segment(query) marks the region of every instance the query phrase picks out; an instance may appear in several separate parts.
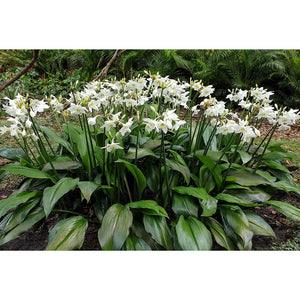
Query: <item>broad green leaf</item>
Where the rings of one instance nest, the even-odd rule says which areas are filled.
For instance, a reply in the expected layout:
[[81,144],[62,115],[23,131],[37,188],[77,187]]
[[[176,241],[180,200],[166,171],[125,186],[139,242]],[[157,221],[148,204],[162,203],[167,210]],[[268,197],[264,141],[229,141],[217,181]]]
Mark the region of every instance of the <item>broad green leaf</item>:
[[105,151],[103,151],[105,150],[97,146],[94,147],[94,152],[95,158],[99,165],[101,169],[102,171],[103,169],[103,156]]
[[284,158],[289,159],[299,159],[299,158],[296,154],[292,153],[284,152],[269,152],[264,154],[263,157],[264,160],[279,160]]
[[36,196],[38,193],[37,191],[31,192],[26,191],[15,195],[14,195],[0,201],[0,218],[8,212],[9,210],[14,208],[21,204],[26,202]]
[[138,168],[136,165],[132,164],[127,161],[122,159],[118,159],[118,160],[114,162],[119,163],[123,163],[131,174],[132,174],[135,179],[136,180],[139,192],[139,193],[140,198],[146,186],[147,185],[145,176],[143,174]]
[[272,150],[270,151],[286,152],[288,152],[283,148],[280,146],[286,143],[286,141],[273,141],[269,143],[267,149]]
[[295,221],[299,222],[300,220],[300,209],[297,208],[288,203],[283,202],[281,201],[271,200],[264,203],[267,204],[272,205],[272,207],[289,218]]
[[87,202],[89,202],[92,194],[100,187],[99,185],[93,182],[89,181],[80,181],[79,183],[78,181],[78,186]]
[[144,215],[143,220],[144,226],[146,231],[151,234],[152,238],[159,244],[168,250],[172,249],[172,238],[170,230],[167,225],[165,217],[157,216],[152,216]]
[[220,168],[213,160],[206,156],[201,156],[196,154],[195,156],[209,169],[213,176],[215,180],[218,187],[219,188],[221,187],[223,179]]
[[132,209],[135,209],[147,215],[155,215],[159,216],[168,217],[168,215],[164,208],[158,205],[156,201],[150,200],[143,200],[139,201],[133,202],[126,204],[126,206]]
[[241,239],[242,243],[240,244],[238,240],[236,240],[238,246],[242,249],[248,249],[248,247],[251,242],[253,236],[253,232],[249,229],[249,222],[246,216],[240,207],[236,206],[226,205],[220,205],[220,211],[226,233],[230,235],[231,238],[234,238],[233,232],[238,235]]
[[172,169],[173,170],[178,172],[182,174],[187,184],[188,185],[190,181],[190,171],[188,167],[177,162],[172,160],[166,159],[166,165]]
[[54,183],[56,182],[55,178],[54,178],[50,175],[37,169],[34,169],[18,165],[14,164],[9,164],[2,168],[2,170],[6,170],[15,175],[22,175],[29,178],[41,178],[39,179],[45,178],[49,179]]
[[191,196],[187,195],[183,195],[175,193],[173,195],[173,200],[172,209],[178,216],[182,215],[186,217],[191,216],[197,217],[198,215],[199,206],[196,202]]
[[9,218],[5,220],[2,220],[0,224],[0,236],[1,236],[11,230],[19,224],[24,221],[24,220],[28,214],[36,205],[40,200],[40,198],[36,198],[38,199],[33,199],[25,203],[18,206],[14,211],[9,214]]
[[236,189],[240,189],[238,190],[243,189],[250,191],[252,190],[248,187],[244,186],[243,186],[233,183],[234,184],[229,184],[225,186],[225,190]]
[[[229,162],[226,156],[227,155],[224,155],[222,151],[216,151],[208,150],[205,156],[216,162],[218,162],[220,159],[221,157],[221,161]],[[195,151],[195,155],[196,154],[200,156],[203,156],[204,154],[204,150],[199,150]]]
[[170,152],[178,163],[187,167],[187,164],[186,163],[180,154],[179,154],[175,151],[169,149],[168,152]]
[[[52,164],[56,170],[69,170],[78,169],[82,167],[82,165],[80,162],[76,161],[53,161]],[[47,171],[52,170],[51,164],[49,163],[47,163],[42,170],[42,171],[46,172]]]
[[17,148],[13,148],[5,147],[0,149],[0,157],[6,158],[6,159],[14,161],[20,161],[20,158],[27,159],[27,157],[23,150]]
[[49,234],[48,242],[46,250],[76,250],[81,248],[84,241],[86,231],[88,227],[88,221],[84,217],[80,216],[70,217],[70,218],[59,221],[52,229]]
[[214,214],[216,212],[217,208],[217,200],[208,194],[204,188],[179,186],[180,187],[174,187],[173,190],[181,194],[188,195],[192,196],[199,199],[199,202],[203,210],[201,216],[210,216]]
[[41,131],[45,134],[46,134],[49,139],[50,140],[55,142],[61,145],[72,154],[74,154],[71,146],[69,142],[64,139],[52,130],[49,128],[45,126],[40,126]]
[[227,236],[221,224],[213,218],[211,217],[209,217],[205,219],[205,223],[210,229],[217,243],[228,250],[235,250],[235,248],[232,242]]
[[202,187],[209,193],[215,189],[216,183],[211,172],[206,165],[202,165],[199,171],[199,178],[197,184],[200,187]]
[[36,209],[28,215],[24,221],[6,234],[0,241],[0,245],[2,245],[18,237],[22,234],[27,231],[35,224],[45,217],[44,210],[40,207]]
[[159,140],[155,140],[149,139],[147,142],[142,145],[141,144],[141,148],[147,148],[151,150],[152,150],[160,146],[161,145],[161,141]]
[[289,173],[289,170],[280,163],[277,162],[272,160],[268,160],[264,161],[264,164],[268,167],[272,169],[280,170],[284,172]]
[[235,177],[234,182],[235,182],[241,185],[248,186],[254,186],[262,184],[270,184],[270,182],[261,176],[257,174],[255,174],[243,169],[238,169],[240,170],[230,170],[227,174],[228,176],[232,176]]
[[237,196],[232,195],[223,193],[220,193],[215,196],[216,199],[224,201],[230,203],[238,204],[243,206],[254,207],[258,205],[259,204],[253,203],[245,199],[240,198]]
[[244,211],[245,214],[249,222],[249,227],[252,232],[256,235],[259,235],[276,237],[276,236],[273,230],[269,224],[261,217],[259,216],[255,213],[251,211]]
[[182,250],[211,250],[212,246],[212,239],[211,235],[209,231],[202,222],[195,218],[190,216],[185,220],[183,216],[180,216],[179,220],[176,226],[176,231],[178,242]]
[[70,191],[74,189],[77,185],[79,181],[79,179],[78,178],[74,179],[69,177],[66,177],[61,179],[53,186],[45,188],[44,192],[43,193],[42,202],[44,209],[46,217],[48,217],[58,200]]
[[258,188],[253,187],[252,190],[230,190],[226,193],[237,197],[244,200],[254,203],[262,203],[270,199],[272,197],[269,194]]
[[102,249],[105,250],[120,250],[122,247],[129,234],[129,230],[132,225],[133,217],[131,212],[128,207],[124,206],[120,204],[115,204],[109,208],[105,214],[103,220],[102,224],[98,232],[98,239]]
[[273,182],[272,186],[278,188],[276,189],[281,189],[287,192],[294,192],[298,194],[299,196],[300,194],[300,187],[295,185],[292,185],[284,181],[278,181],[274,183]]
[[243,164],[245,164],[251,160],[252,159],[252,155],[244,151],[238,150],[237,151],[239,154],[242,160]]
[[160,183],[159,179],[160,173],[158,166],[154,165],[148,165],[148,168],[146,168],[146,172],[147,184],[150,189],[154,194],[158,193],[160,187]]
[[[147,148],[139,148],[137,151],[137,159],[139,159],[148,156],[152,156],[156,158],[160,157],[158,156],[151,150]],[[136,148],[129,148],[128,152],[122,157],[125,159],[135,159],[136,152]]]
[[[205,145],[207,145],[210,139],[211,134],[213,130],[213,126],[207,126],[204,132],[203,133],[203,138]],[[217,139],[216,135],[214,135],[210,142],[209,149],[213,151],[216,151],[217,149]]]
[[135,234],[131,233],[130,234],[127,238],[123,247],[126,250],[151,250],[151,248],[143,239],[136,236]]

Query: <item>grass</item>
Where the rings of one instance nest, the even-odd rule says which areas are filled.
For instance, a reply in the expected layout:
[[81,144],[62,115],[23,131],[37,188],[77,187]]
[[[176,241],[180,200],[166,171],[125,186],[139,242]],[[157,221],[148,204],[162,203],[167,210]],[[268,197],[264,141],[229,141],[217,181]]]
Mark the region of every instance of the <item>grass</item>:
[[270,250],[283,251],[299,251],[300,249],[300,233],[299,231],[295,231],[294,233],[294,237],[292,240],[288,240],[288,241],[277,246],[274,246],[270,248]]

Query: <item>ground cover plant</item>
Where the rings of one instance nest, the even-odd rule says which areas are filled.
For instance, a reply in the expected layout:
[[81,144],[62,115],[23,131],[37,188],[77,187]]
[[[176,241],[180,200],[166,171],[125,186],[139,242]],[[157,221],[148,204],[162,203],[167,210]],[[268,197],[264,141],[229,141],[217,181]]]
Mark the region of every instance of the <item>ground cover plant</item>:
[[[267,222],[253,211],[255,207],[271,206],[296,222],[300,220],[300,209],[282,201],[271,200],[270,192],[278,190],[300,194],[300,189],[281,160],[285,158],[297,158],[295,154],[286,152],[280,141],[272,142],[272,137],[276,129],[285,130],[300,119],[298,111],[272,105],[272,92],[255,86],[249,90],[236,89],[229,92],[225,101],[218,101],[213,95],[214,87],[198,81],[182,82],[146,72],[143,76],[130,80],[95,82],[88,83],[82,92],[73,91],[68,97],[51,95],[43,100],[32,99],[28,96],[17,95],[15,99],[8,99],[3,108],[8,115],[11,125],[1,127],[0,133],[14,137],[21,149],[4,147],[0,151],[1,156],[14,162],[2,168],[0,174],[2,178],[9,174],[22,175],[26,177],[21,186],[9,197],[0,202],[0,245],[16,238],[33,226],[37,227],[53,212],[60,214],[60,218],[49,234],[47,250],[80,249],[89,224],[99,224],[98,239],[102,250],[149,250],[153,249],[210,250],[214,242],[228,250],[238,249],[251,250],[253,235],[274,236],[274,232]],[[53,111],[57,124],[57,131],[40,124],[35,116],[48,110]],[[266,120],[273,126],[258,144],[254,140],[259,137],[262,124]],[[240,114],[233,112],[233,106],[242,109]]]

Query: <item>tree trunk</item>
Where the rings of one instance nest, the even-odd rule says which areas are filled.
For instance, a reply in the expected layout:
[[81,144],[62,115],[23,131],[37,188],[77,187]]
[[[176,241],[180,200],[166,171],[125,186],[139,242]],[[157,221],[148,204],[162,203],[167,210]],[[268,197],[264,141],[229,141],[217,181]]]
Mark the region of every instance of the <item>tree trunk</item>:
[[12,78],[1,85],[0,86],[0,92],[17,80],[24,74],[33,66],[35,62],[38,59],[39,55],[39,51],[41,50],[34,50],[33,57],[29,63],[17,74]]

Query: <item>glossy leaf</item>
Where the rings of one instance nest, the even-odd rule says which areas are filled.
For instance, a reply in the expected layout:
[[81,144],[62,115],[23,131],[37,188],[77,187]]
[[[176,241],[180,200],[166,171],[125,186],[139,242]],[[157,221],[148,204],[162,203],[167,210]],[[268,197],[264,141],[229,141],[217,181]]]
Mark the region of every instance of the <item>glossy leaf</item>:
[[47,245],[46,250],[73,250],[80,249],[84,241],[86,231],[88,227],[88,221],[84,217],[80,216],[74,216],[76,217],[71,217],[67,219],[62,220],[57,223],[50,232]]
[[190,172],[189,168],[185,165],[183,165],[177,162],[172,160],[166,159],[166,165],[172,169],[173,170],[178,172],[182,174],[187,184],[188,185],[190,181]]
[[52,130],[49,128],[45,126],[40,126],[41,131],[45,134],[46,134],[49,139],[61,145],[72,154],[73,154],[73,151],[71,146],[69,142],[64,139]]
[[300,209],[295,207],[288,203],[280,201],[272,200],[268,201],[264,203],[266,204],[272,205],[272,207],[289,218],[295,221],[299,222],[300,220]]
[[[139,159],[147,156],[151,156],[157,158],[159,157],[151,150],[147,148],[139,148],[137,151],[137,159]],[[125,159],[135,159],[136,152],[136,148],[129,148],[128,152],[122,157]]]
[[211,217],[209,217],[205,219],[205,223],[210,229],[217,243],[228,250],[235,250],[235,248],[232,242],[226,234],[221,224],[213,218]]
[[150,200],[143,200],[139,201],[133,202],[126,204],[126,206],[132,209],[140,211],[144,214],[149,215],[155,215],[159,216],[168,217],[168,215],[164,208],[158,205],[156,201]]
[[78,186],[87,202],[89,202],[92,194],[100,187],[99,185],[93,182],[89,181],[80,181],[79,183],[78,181]]
[[22,192],[16,195],[14,195],[0,201],[0,218],[8,212],[9,210],[14,208],[21,204],[26,202],[36,196],[39,193],[36,191],[32,192],[24,191],[26,192]]
[[2,170],[6,170],[15,175],[22,175],[29,178],[40,178],[40,179],[44,178],[49,179],[54,183],[56,182],[55,178],[54,178],[50,175],[47,173],[40,171],[40,170],[22,166],[14,164],[10,164],[3,167]]
[[209,231],[202,222],[195,218],[190,216],[185,220],[183,216],[180,216],[179,220],[176,226],[176,231],[178,243],[182,250],[210,250],[212,247],[212,239],[211,235]]
[[[78,169],[82,167],[82,165],[80,162],[76,161],[53,161],[52,164],[56,170],[71,170]],[[52,165],[51,167],[50,163],[47,163],[42,170],[42,171],[46,172],[47,171],[52,170]]]
[[152,237],[156,242],[168,250],[172,249],[172,240],[171,233],[166,222],[166,221],[165,217],[144,215],[143,220],[144,225],[145,229]]
[[132,174],[135,179],[136,180],[139,192],[139,193],[140,198],[146,186],[147,185],[145,176],[143,174],[137,166],[128,162],[128,161],[122,159],[118,159],[118,160],[114,162],[119,163],[123,163],[131,174]]
[[217,208],[217,200],[208,194],[204,188],[188,187],[182,186],[177,187],[173,188],[173,190],[181,194],[185,195],[189,195],[199,199],[199,202],[201,206],[203,211],[201,215],[202,216],[210,216],[214,214],[216,212]]
[[255,213],[251,211],[244,211],[245,214],[249,222],[249,227],[252,232],[256,235],[269,236],[275,237],[275,234],[273,230],[269,224],[261,217]]
[[231,238],[234,238],[234,234],[232,232],[238,235],[242,242],[241,245],[237,239],[236,241],[238,246],[242,249],[248,249],[251,242],[253,236],[253,232],[249,229],[249,222],[246,216],[240,207],[236,206],[226,205],[220,205],[220,211],[226,233],[229,234]]
[[98,232],[98,236],[99,242],[103,250],[120,250],[122,247],[129,234],[129,230],[132,225],[133,218],[131,212],[128,207],[124,206],[120,204],[115,204],[109,208],[105,214],[103,220],[102,224]]
[[271,195],[258,188],[253,187],[252,190],[230,190],[226,193],[237,197],[250,202],[253,203],[263,203],[271,198]]
[[123,248],[126,250],[151,250],[151,248],[143,239],[136,236],[135,234],[131,233],[130,234],[126,240]]
[[296,154],[292,153],[284,152],[269,152],[264,154],[263,157],[264,160],[279,160],[284,158],[291,159],[299,159],[299,158]]
[[289,173],[289,170],[284,166],[282,164],[272,160],[266,160],[264,163],[266,166],[272,169],[280,170],[284,172]]
[[13,148],[5,147],[0,149],[0,157],[2,157],[12,161],[20,161],[20,158],[27,159],[27,157],[23,150],[17,148]]
[[238,150],[237,151],[239,154],[242,160],[243,164],[245,164],[251,160],[252,159],[252,155],[244,151]]
[[257,206],[257,204],[245,199],[238,197],[237,196],[223,193],[219,193],[221,194],[215,195],[216,199],[224,201],[229,203],[238,204],[244,206],[253,207]]
[[18,237],[22,234],[27,231],[35,224],[44,218],[45,216],[43,209],[40,206],[28,215],[24,221],[6,234],[0,241],[0,245],[4,244]]
[[70,191],[74,189],[75,189],[79,180],[78,178],[75,179],[68,177],[60,179],[54,186],[53,186],[45,188],[44,192],[43,193],[42,202],[44,209],[46,217],[48,217],[58,200],[61,198]]
[[191,216],[197,217],[198,215],[199,205],[191,196],[187,195],[183,195],[175,193],[173,195],[173,200],[172,209],[178,216],[182,215],[186,217]]
[[40,200],[38,197],[37,199],[33,199],[25,203],[18,206],[14,211],[9,214],[7,219],[5,220],[3,219],[0,224],[0,236],[7,233],[19,224],[22,223],[28,214],[37,204]]
[[235,177],[233,181],[241,185],[248,186],[256,186],[262,184],[270,184],[270,182],[261,176],[257,174],[255,174],[243,169],[238,169],[240,170],[230,170],[227,174],[228,176],[232,176]]

